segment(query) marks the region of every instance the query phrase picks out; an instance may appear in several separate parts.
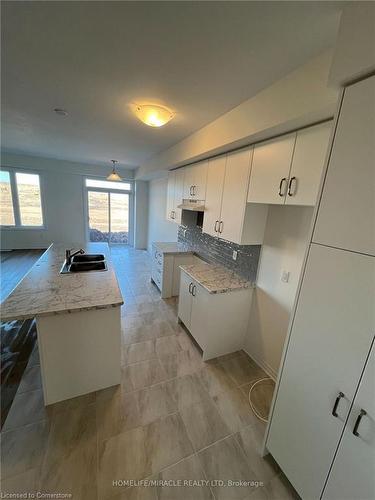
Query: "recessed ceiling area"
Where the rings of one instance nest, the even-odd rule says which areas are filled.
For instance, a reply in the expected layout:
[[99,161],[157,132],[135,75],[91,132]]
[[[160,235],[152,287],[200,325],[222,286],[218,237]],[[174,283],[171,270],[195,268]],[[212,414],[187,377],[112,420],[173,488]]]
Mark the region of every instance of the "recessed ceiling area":
[[[308,60],[334,44],[341,6],[341,2],[79,2],[34,2],[2,2],[2,147],[8,151],[89,163],[108,164],[108,159],[115,158],[123,165],[134,168],[154,155],[168,148],[284,76]],[[164,105],[176,113],[173,120],[161,128],[148,127],[139,121],[132,111],[132,105],[150,103]],[[62,108],[68,112],[67,116],[55,114],[54,108]]]

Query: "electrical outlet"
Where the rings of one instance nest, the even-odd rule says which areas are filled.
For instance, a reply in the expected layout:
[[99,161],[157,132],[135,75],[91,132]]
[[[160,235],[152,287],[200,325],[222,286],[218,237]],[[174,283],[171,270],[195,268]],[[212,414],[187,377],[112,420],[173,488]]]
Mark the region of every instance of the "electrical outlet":
[[232,258],[235,262],[237,260],[238,252],[237,250],[233,250],[232,257]]
[[289,282],[290,272],[288,271],[283,270],[281,276],[281,281],[287,283]]

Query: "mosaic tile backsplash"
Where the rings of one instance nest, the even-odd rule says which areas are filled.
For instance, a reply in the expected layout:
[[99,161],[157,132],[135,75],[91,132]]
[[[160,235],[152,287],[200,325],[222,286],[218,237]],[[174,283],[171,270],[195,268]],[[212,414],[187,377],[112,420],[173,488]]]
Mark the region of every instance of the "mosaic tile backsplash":
[[[256,281],[261,245],[240,245],[213,237],[207,234],[202,233],[202,229],[197,224],[197,214],[193,212],[183,212],[182,224],[178,228],[178,241],[187,245],[200,257],[209,263],[218,264],[230,269],[253,283]],[[236,262],[232,258],[233,250],[237,250],[238,254]]]

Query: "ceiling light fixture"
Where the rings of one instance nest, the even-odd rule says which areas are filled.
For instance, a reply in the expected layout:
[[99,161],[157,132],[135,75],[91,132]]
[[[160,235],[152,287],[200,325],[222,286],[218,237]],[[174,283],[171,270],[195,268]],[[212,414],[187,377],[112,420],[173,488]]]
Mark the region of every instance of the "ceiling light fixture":
[[154,105],[144,104],[146,105],[136,105],[135,112],[138,118],[144,123],[149,126],[154,127],[161,127],[167,123],[173,118],[175,114],[170,110],[164,106]]
[[112,171],[107,177],[106,179],[110,181],[122,181],[122,179],[118,173],[116,171],[116,164],[119,162],[116,160],[111,160],[112,164],[113,164]]
[[62,116],[67,116],[68,114],[68,113],[65,109],[59,108],[54,108],[54,112],[59,115]]

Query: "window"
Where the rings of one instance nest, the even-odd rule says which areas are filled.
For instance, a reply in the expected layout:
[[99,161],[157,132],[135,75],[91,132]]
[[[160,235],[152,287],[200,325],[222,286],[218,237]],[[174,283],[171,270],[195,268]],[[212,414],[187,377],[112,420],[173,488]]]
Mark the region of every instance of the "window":
[[11,185],[9,172],[5,171],[0,171],[0,192],[1,196],[0,203],[1,210],[0,211],[0,225],[14,226],[15,222],[13,204]]
[[103,189],[116,190],[127,191],[131,191],[131,183],[127,182],[118,182],[101,180],[91,179],[86,179],[86,187],[98,188]]
[[18,227],[43,227],[43,217],[39,174],[1,170],[0,175],[0,191],[1,195],[0,202],[0,224],[3,226]]

